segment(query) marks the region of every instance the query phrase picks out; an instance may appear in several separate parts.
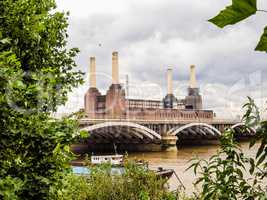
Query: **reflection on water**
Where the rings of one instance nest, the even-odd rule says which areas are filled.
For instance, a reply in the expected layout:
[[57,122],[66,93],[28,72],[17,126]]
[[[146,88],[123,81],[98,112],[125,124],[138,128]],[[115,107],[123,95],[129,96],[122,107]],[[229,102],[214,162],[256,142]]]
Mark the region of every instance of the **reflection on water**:
[[[169,169],[174,169],[175,171],[182,181],[186,188],[186,192],[190,193],[194,190],[193,186],[193,182],[194,182],[196,178],[194,174],[192,169],[185,171],[185,169],[191,164],[187,162],[196,156],[200,158],[207,159],[212,155],[216,153],[219,149],[219,145],[207,145],[203,146],[194,146],[180,147],[180,149],[176,151],[164,152],[157,152],[129,153],[129,158],[133,158],[142,159],[149,161],[149,168],[154,169],[161,167]],[[257,148],[249,149],[249,142],[241,142],[240,145],[246,155],[249,156],[255,155]],[[175,177],[172,177],[170,180],[171,189],[175,189],[179,184]]]

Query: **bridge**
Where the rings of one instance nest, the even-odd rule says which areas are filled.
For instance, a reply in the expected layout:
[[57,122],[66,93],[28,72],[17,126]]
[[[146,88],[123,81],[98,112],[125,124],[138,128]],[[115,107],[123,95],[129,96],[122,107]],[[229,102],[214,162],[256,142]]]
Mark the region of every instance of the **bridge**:
[[222,134],[225,128],[232,128],[236,131],[238,135],[247,136],[253,135],[254,131],[251,129],[246,129],[243,124],[238,121],[228,120],[220,120],[216,118],[216,114],[211,110],[204,109],[202,103],[202,97],[196,83],[195,66],[190,65],[190,77],[188,90],[188,94],[184,98],[178,99],[173,92],[172,69],[169,67],[167,71],[167,95],[161,100],[155,100],[133,99],[129,98],[127,85],[125,90],[119,79],[119,75],[118,52],[112,52],[112,82],[105,94],[101,94],[96,85],[96,66],[94,57],[90,58],[89,74],[90,80],[90,87],[85,94],[84,99],[84,110],[86,114],[85,118],[79,120],[81,130],[87,130],[90,134],[90,138],[83,143],[85,148],[88,148],[94,151],[103,150],[112,150],[114,142],[120,150],[151,151],[166,150],[175,147],[177,143],[191,143],[195,142],[200,143],[210,141],[216,141]]
[[244,124],[237,121],[229,120],[218,120],[214,119],[211,121],[205,121],[185,120],[181,121],[173,120],[138,120],[116,119],[80,119],[80,128],[89,132],[90,136],[86,142],[87,148],[92,151],[112,150],[114,142],[120,149],[132,151],[153,151],[168,150],[176,147],[177,143],[181,143],[185,142],[190,143],[208,143],[211,141],[218,141],[219,137],[222,135],[225,128],[230,128],[234,129],[238,136],[247,137],[254,136],[255,130],[246,128]]

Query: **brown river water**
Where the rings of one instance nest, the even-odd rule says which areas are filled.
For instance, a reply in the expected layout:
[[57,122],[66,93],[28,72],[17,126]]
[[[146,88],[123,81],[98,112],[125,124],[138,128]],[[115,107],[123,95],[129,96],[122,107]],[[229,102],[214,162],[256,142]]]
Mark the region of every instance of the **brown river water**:
[[[186,170],[190,165],[189,160],[196,157],[196,156],[203,159],[207,159],[216,153],[219,149],[219,145],[212,144],[214,145],[191,146],[181,147],[177,150],[161,152],[147,152],[129,153],[128,156],[131,159],[143,159],[149,162],[149,169],[157,169],[158,167],[162,167],[168,169],[173,169],[181,180],[186,189],[185,192],[188,193],[192,193],[195,189],[192,183],[196,180],[196,176],[194,174],[193,169],[186,171]],[[256,155],[256,148],[249,149],[249,142],[241,142],[240,145],[245,155],[253,157]],[[173,176],[169,181],[170,189],[173,190],[179,186],[179,181]]]

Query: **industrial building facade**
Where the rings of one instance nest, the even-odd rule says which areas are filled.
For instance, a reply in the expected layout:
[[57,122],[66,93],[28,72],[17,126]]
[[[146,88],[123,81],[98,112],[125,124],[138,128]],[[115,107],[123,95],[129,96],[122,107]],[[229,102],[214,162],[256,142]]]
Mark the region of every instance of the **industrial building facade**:
[[196,83],[195,65],[190,65],[190,84],[188,90],[188,95],[183,99],[177,99],[173,94],[172,71],[169,67],[167,71],[167,85],[168,91],[165,97],[161,101],[153,100],[132,99],[126,98],[125,91],[119,81],[119,61],[117,52],[112,52],[112,83],[106,93],[107,94],[101,94],[96,86],[96,66],[94,57],[90,57],[89,75],[90,83],[90,87],[87,91],[84,98],[84,104],[86,116],[91,119],[120,119],[143,120],[173,120],[192,121],[190,120],[212,121],[214,114],[212,110],[204,110],[202,104],[202,98]]

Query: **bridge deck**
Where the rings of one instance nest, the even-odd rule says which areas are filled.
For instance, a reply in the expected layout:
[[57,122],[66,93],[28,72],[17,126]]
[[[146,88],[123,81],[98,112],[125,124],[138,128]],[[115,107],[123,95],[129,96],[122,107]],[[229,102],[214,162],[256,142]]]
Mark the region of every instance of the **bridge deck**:
[[139,124],[179,124],[198,123],[204,123],[216,125],[233,125],[239,123],[240,123],[240,121],[229,119],[222,119],[204,120],[168,120],[146,120],[122,119],[96,119],[84,118],[79,120],[80,124],[80,125],[93,124],[101,123],[106,122],[131,122]]

